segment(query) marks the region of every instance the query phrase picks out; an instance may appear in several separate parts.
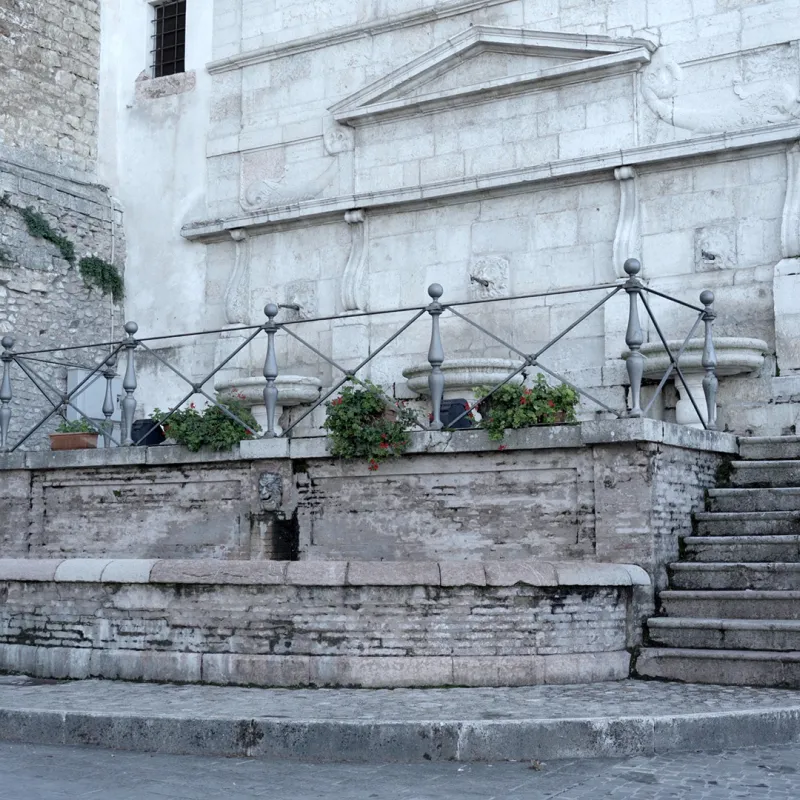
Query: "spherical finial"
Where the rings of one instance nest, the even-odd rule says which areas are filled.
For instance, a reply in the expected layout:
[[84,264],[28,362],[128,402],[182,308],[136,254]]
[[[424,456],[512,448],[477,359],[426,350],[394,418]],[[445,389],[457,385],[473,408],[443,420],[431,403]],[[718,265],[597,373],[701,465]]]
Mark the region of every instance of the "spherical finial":
[[264,308],[264,312],[267,317],[271,319],[275,317],[279,313],[279,309],[277,305],[273,303],[268,303]]
[[113,368],[117,363],[117,357],[116,353],[112,353],[104,362],[107,367]]
[[628,275],[632,277],[638,274],[641,270],[641,264],[639,260],[634,258],[630,258],[625,261],[623,266],[624,270]]
[[7,335],[2,338],[2,347],[6,349],[12,348],[14,344],[14,339],[12,335]]
[[443,287],[437,283],[432,283],[428,288],[428,293],[432,300],[437,301],[443,294]]
[[127,334],[133,336],[138,330],[138,324],[132,321],[124,323],[124,329]]
[[709,290],[703,290],[700,295],[700,302],[705,306],[713,305],[715,298],[713,291]]

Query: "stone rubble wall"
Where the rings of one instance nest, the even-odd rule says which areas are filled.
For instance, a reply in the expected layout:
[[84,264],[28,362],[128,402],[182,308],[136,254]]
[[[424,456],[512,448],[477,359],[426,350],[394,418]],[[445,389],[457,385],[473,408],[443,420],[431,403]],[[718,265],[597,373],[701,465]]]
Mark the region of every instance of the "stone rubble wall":
[[100,47],[100,0],[8,0],[0,6],[0,97],[0,144],[27,151],[81,173],[93,174],[95,169],[99,107],[98,91]]
[[[483,563],[287,562],[112,561],[106,560],[0,561],[0,669],[73,677],[97,676],[272,685],[504,685],[617,679],[627,676],[633,590],[650,582],[641,568],[621,565],[576,565],[541,562]],[[161,666],[159,678],[145,672],[148,664]]]
[[[125,245],[122,211],[105,188],[67,177],[56,167],[0,147],[0,196],[7,195],[9,203],[19,208],[29,207],[42,214],[54,231],[70,240],[75,246],[76,264],[72,265],[65,260],[56,245],[30,234],[21,216],[15,209],[0,205],[0,332],[14,334],[16,351],[74,346],[122,339],[123,308],[96,289],[87,288],[78,272],[77,261],[84,256],[95,255],[115,265],[124,273]],[[51,407],[17,365],[12,366],[12,416],[10,438],[12,444],[24,432],[30,430]],[[42,354],[33,357],[93,369],[108,353],[108,347],[71,351],[59,354]],[[32,361],[29,365],[60,392],[66,389],[66,367]],[[27,443],[27,447],[46,446],[46,434],[57,426],[54,420]],[[27,166],[18,166],[16,162],[24,158]]]
[[[107,341],[121,334],[122,309],[98,291],[87,289],[78,273],[77,261],[84,256],[96,256],[114,264],[122,274],[126,256],[122,211],[107,189],[96,182],[99,105],[100,3],[96,0],[11,0],[0,4],[0,174],[0,196],[15,208],[29,208],[42,215],[55,233],[73,242],[76,264],[70,264],[54,244],[31,235],[17,210],[0,204],[0,334],[13,333],[18,351]],[[10,438],[12,444],[53,407],[16,365],[12,369],[13,410]],[[37,356],[92,369],[108,350],[99,349]],[[29,364],[59,393],[66,389],[66,367],[38,362]],[[47,447],[47,434],[58,425],[55,420],[43,427],[24,447]]]

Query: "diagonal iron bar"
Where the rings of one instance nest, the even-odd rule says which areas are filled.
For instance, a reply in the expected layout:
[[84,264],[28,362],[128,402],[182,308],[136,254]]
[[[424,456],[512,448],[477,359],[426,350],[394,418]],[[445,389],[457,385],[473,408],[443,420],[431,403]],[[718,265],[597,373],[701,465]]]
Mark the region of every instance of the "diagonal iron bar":
[[325,354],[288,328],[284,327],[283,323],[277,323],[280,328],[284,330],[284,332],[302,344],[329,364],[343,373],[347,374],[349,370],[347,370]]
[[671,362],[661,379],[650,401],[643,410],[643,415],[647,414],[662,391],[664,386],[671,376],[675,366],[679,361],[701,321],[703,320],[699,315],[680,348],[674,362]]
[[[56,404],[50,398],[45,395],[47,399],[54,407],[55,411],[60,411],[62,407],[69,406],[92,427],[93,427],[98,434],[106,434],[96,423],[74,404],[71,400],[72,396],[77,396],[78,392],[74,391],[66,395],[59,395],[60,402]],[[57,390],[49,382],[30,367],[26,367],[21,360],[17,360],[19,365],[35,385],[36,379],[40,380],[48,388],[56,394]],[[119,446],[119,442],[109,433],[109,436],[113,442]]]
[[213,404],[213,406],[217,407],[220,411],[231,419],[236,422],[252,435],[257,435],[257,431],[253,430],[250,426],[223,405],[213,398],[202,389],[198,392]]
[[448,305],[446,308],[450,313],[458,317],[515,353],[527,361],[530,357],[529,354],[525,353],[495,334],[488,330],[478,323],[471,320]]
[[61,393],[59,392],[48,384],[44,384],[58,397],[58,402],[54,401],[41,385],[38,378],[33,375],[25,365],[26,359],[16,357],[15,361],[20,368],[26,374],[29,379],[49,403],[55,408],[59,408],[61,404]]
[[365,359],[360,362],[352,371],[345,371],[345,377],[330,390],[313,404],[290,426],[280,436],[285,436],[323,403],[343,385],[392,342],[396,339],[415,322],[426,313],[426,308],[417,309],[413,317],[405,323],[391,336],[385,341]]
[[479,407],[482,402],[492,395],[503,386],[510,382],[515,377],[529,366],[528,362],[524,363],[513,372],[508,375],[504,380],[492,387],[488,393],[479,400],[469,406],[460,414],[454,419],[450,421],[450,428],[454,427],[456,423],[470,414]]
[[694,398],[688,386],[687,382],[679,365],[675,360],[665,338],[645,296],[643,294],[641,298],[649,317],[653,323],[657,333],[681,381],[693,407],[704,428],[707,429],[707,425],[697,403]]
[[539,362],[536,362],[536,366],[544,372],[555,378],[568,386],[578,393],[586,397],[599,406],[608,412],[619,418],[623,415],[618,411],[610,407],[587,391],[579,387],[558,373],[550,369]]
[[698,312],[704,311],[703,309],[690,303],[671,296],[646,286],[642,285],[640,289],[651,294],[659,296],[672,302],[686,307]]

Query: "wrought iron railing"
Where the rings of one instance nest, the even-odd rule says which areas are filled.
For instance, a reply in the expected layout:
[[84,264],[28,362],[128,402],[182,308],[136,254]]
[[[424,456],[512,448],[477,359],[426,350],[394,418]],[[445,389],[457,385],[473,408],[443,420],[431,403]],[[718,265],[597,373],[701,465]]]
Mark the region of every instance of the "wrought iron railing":
[[[47,422],[71,408],[104,438],[105,445],[129,446],[144,441],[152,430],[131,438],[137,407],[137,351],[145,352],[187,384],[188,390],[166,415],[161,424],[193,397],[199,394],[252,434],[256,432],[223,403],[204,390],[205,385],[258,337],[266,336],[263,399],[267,422],[263,437],[289,436],[298,425],[339,390],[425,314],[430,317],[431,331],[427,360],[430,365],[429,386],[431,410],[427,421],[417,419],[418,428],[441,431],[443,424],[440,413],[445,387],[445,353],[440,326],[442,314],[451,314],[520,358],[519,366],[490,388],[484,399],[531,367],[564,383],[605,412],[618,417],[641,417],[647,415],[673,373],[678,377],[702,425],[707,429],[716,429],[717,364],[713,340],[714,294],[706,289],[700,295],[701,307],[647,287],[638,277],[642,265],[633,258],[625,262],[626,281],[490,299],[442,303],[443,287],[434,283],[427,289],[431,301],[425,306],[278,321],[279,307],[271,302],[265,306],[265,324],[137,339],[138,325],[134,322],[125,323],[125,337],[120,341],[70,347],[15,351],[12,335],[2,337],[2,379],[0,383],[0,451],[14,451],[31,439]],[[626,364],[630,387],[630,406],[618,410],[541,361],[542,357],[586,319],[607,304],[622,291],[629,296],[625,342],[628,349]],[[605,295],[534,352],[526,352],[470,317],[467,309],[474,305],[595,292],[604,291]],[[276,433],[276,410],[279,398],[277,380],[280,374],[276,350],[276,335],[285,334],[342,374],[281,433]],[[399,313],[412,315],[403,324],[352,368],[345,368],[298,333],[299,325]],[[187,376],[151,346],[153,342],[232,332],[242,333],[243,341],[198,381]],[[30,380],[51,406],[33,426],[9,445],[9,433],[13,401],[11,375],[14,367]],[[34,366],[38,362],[64,365],[60,356],[73,350],[107,348],[107,353],[71,391],[61,391]],[[642,409],[641,396],[645,358],[640,351],[645,339],[640,317],[640,306],[644,309],[670,361],[647,405]],[[653,295],[696,312],[695,320],[678,351],[673,352],[647,298]],[[702,413],[680,366],[681,358],[701,323],[705,327],[702,360],[706,414]],[[101,375],[106,382],[102,411],[106,422],[97,422],[86,415],[73,401],[87,386]],[[115,406],[112,385],[121,356],[125,361],[119,438],[114,436],[111,421]],[[478,400],[449,422],[452,426],[477,408]]]

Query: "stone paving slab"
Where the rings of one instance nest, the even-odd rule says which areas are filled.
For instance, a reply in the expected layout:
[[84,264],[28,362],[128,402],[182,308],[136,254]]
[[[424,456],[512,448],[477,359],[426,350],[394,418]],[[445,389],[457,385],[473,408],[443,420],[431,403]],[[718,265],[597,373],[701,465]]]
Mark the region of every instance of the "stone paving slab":
[[0,741],[39,744],[84,744],[147,752],[364,762],[452,760],[481,761],[613,757],[800,742],[800,691],[634,681],[581,685],[493,689],[299,690],[141,684],[95,680],[60,682],[9,676],[0,678]]
[[258,798],[286,800],[317,800],[322,797],[355,800],[603,800],[607,798],[653,800],[730,800],[734,798],[758,798],[762,800],[796,800],[800,795],[800,744],[714,753],[672,754],[622,759],[572,760],[483,764],[438,763],[412,764],[332,764],[132,753],[87,748],[0,744],[0,800],[74,800],[79,797],[112,800],[247,800]]

